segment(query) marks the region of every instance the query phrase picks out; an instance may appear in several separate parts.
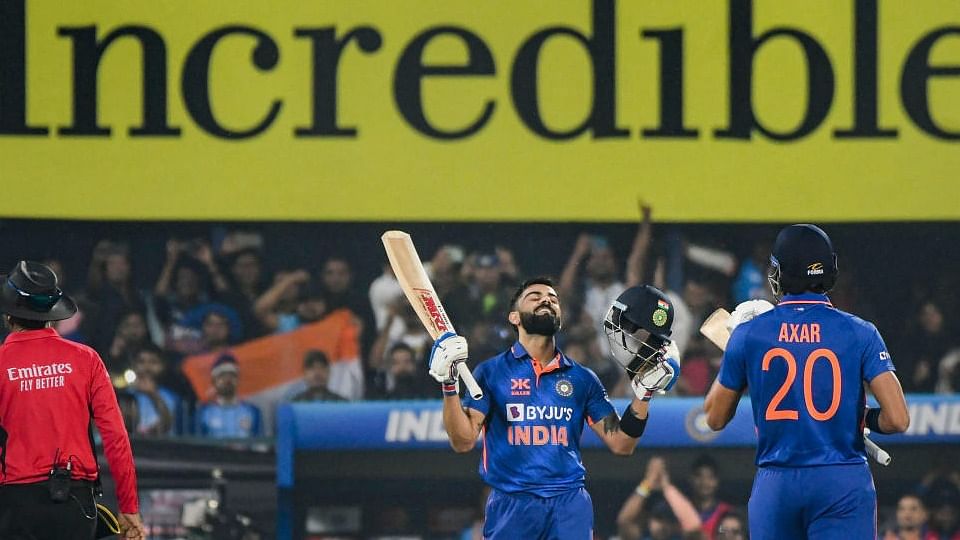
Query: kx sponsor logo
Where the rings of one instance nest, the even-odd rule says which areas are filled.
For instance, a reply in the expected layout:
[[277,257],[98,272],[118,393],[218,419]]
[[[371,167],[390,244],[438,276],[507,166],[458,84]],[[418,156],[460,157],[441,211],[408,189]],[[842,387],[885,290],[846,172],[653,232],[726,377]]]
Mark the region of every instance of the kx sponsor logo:
[[511,396],[529,396],[531,391],[530,380],[529,378],[511,378]]

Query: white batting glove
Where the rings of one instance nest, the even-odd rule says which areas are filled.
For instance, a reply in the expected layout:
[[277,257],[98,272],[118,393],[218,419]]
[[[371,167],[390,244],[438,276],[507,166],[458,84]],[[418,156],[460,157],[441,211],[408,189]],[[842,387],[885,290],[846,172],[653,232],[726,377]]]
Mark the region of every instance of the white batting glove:
[[731,314],[727,322],[727,329],[731,332],[740,324],[748,321],[764,313],[773,309],[774,307],[769,301],[760,299],[750,300],[740,303]]
[[662,360],[653,368],[641,374],[635,375],[631,380],[631,386],[638,399],[642,401],[649,401],[656,394],[663,394],[671,389],[679,378],[681,373],[679,349],[672,340],[667,347]]
[[440,383],[455,383],[457,374],[455,364],[464,361],[468,358],[468,346],[465,338],[452,332],[446,332],[437,339],[432,347],[429,362],[429,374]]

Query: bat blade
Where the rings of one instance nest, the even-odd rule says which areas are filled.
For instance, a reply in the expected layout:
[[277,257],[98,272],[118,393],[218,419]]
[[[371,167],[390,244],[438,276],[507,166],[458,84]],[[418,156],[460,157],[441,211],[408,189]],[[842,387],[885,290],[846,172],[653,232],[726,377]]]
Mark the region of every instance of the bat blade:
[[[390,264],[405,295],[425,328],[434,340],[446,332],[456,332],[428,276],[409,234],[401,231],[391,230],[384,233],[381,238]],[[457,372],[473,399],[482,399],[483,393],[466,364],[461,361],[457,366]]]
[[387,231],[382,236],[383,244],[392,268],[409,302],[429,334],[435,339],[446,332],[455,332],[453,325],[443,307],[431,283],[409,234],[401,231]]
[[725,350],[730,336],[730,332],[727,328],[727,322],[731,316],[729,312],[723,308],[718,308],[703,323],[700,328],[700,333],[722,350]]

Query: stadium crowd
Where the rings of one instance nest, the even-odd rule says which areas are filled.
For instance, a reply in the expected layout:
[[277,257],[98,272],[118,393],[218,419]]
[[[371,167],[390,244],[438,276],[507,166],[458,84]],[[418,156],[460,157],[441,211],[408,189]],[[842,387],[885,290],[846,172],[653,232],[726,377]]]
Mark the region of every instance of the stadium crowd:
[[[432,342],[404,297],[382,254],[362,260],[330,253],[318,267],[298,267],[270,254],[264,235],[248,226],[211,238],[168,238],[151,287],[137,286],[133,270],[143,265],[133,258],[129,239],[102,238],[90,253],[85,276],[65,274],[65,261],[52,256],[43,261],[60,274],[64,290],[79,302],[79,314],[55,326],[62,335],[98,349],[111,373],[129,431],[136,436],[196,436],[228,439],[271,436],[275,406],[285,401],[385,399],[439,399],[439,391],[427,376],[424,361]],[[606,307],[626,286],[651,282],[666,292],[676,308],[673,336],[683,355],[683,375],[672,395],[703,396],[717,373],[722,353],[696,332],[703,319],[718,306],[731,306],[750,298],[771,298],[765,275],[771,238],[756,233],[722,246],[695,241],[674,228],[653,224],[650,207],[641,207],[641,221],[627,243],[588,231],[569,237],[565,263],[556,270],[565,313],[560,348],[595,371],[614,398],[631,395],[620,366],[609,360],[601,323]],[[512,288],[535,270],[516,257],[509,238],[498,238],[479,250],[451,243],[425,254],[429,274],[452,319],[470,344],[472,363],[506,349],[516,338],[505,317]],[[686,490],[674,488],[667,462],[651,459],[641,482],[620,511],[617,523],[620,538],[745,538],[744,509],[717,499],[719,476],[716,464],[705,458],[684,474]],[[935,285],[918,278],[903,284],[909,303],[901,308],[897,326],[878,324],[887,340],[906,393],[954,393],[960,390],[960,341],[957,298],[939,294]],[[883,517],[885,538],[960,539],[960,472],[936,471],[899,499],[895,512]],[[875,292],[859,287],[842,259],[840,281],[830,297],[838,307],[870,316],[879,312]],[[265,381],[254,363],[286,337],[295,345],[287,354],[265,361],[284,376]],[[375,279],[360,281],[356,276],[377,274],[372,265],[381,265]]]

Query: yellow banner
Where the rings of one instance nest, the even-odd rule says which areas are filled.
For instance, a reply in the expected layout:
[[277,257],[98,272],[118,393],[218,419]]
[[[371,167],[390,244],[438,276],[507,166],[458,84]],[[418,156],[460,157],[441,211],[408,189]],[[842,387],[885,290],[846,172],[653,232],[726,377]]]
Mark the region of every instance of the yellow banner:
[[955,0],[810,0],[798,3],[778,0],[497,0],[167,1],[157,2],[0,0],[0,173],[7,190],[0,198],[1,216],[86,219],[619,221],[636,219],[638,196],[656,206],[658,219],[680,221],[960,220],[960,188],[960,3]]

